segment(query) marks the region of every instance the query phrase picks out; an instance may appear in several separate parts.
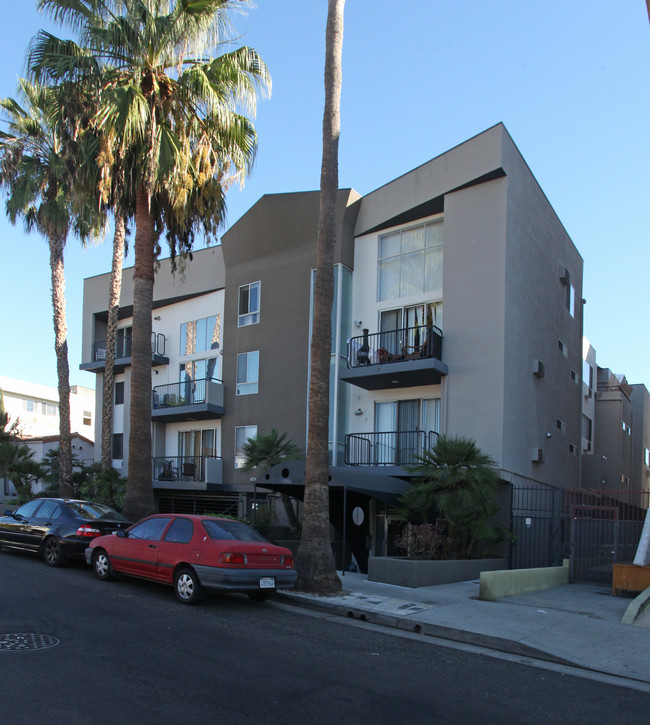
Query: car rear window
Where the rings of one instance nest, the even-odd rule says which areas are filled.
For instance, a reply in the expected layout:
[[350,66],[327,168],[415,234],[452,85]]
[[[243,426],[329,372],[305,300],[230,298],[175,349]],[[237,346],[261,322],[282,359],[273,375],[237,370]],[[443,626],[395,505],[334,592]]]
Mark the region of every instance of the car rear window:
[[266,539],[249,526],[241,522],[233,520],[217,519],[203,519],[202,524],[208,535],[213,540],[233,540],[263,542],[268,543]]
[[102,519],[107,520],[123,522],[127,522],[127,519],[110,507],[101,503],[78,501],[67,501],[66,505],[70,508],[77,514],[84,518],[94,520],[98,520]]

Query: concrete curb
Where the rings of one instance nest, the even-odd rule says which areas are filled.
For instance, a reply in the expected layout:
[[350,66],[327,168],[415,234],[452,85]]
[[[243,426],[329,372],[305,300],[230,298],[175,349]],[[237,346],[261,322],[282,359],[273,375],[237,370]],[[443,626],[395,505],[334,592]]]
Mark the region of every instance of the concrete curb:
[[649,587],[636,597],[628,606],[621,620],[621,624],[634,625],[636,620],[650,607],[650,587]]
[[410,632],[471,645],[479,646],[509,654],[523,656],[568,666],[586,668],[575,662],[555,656],[549,653],[513,640],[421,621],[355,607],[321,598],[305,596],[286,591],[279,591],[279,598],[287,600],[295,605],[327,612],[339,616]]

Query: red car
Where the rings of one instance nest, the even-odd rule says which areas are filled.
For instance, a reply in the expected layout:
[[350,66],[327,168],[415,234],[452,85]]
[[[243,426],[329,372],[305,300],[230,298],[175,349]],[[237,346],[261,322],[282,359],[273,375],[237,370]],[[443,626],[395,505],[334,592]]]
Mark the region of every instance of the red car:
[[199,515],[158,514],[145,518],[127,529],[93,539],[85,553],[86,562],[92,565],[96,576],[103,580],[110,579],[114,573],[118,573],[173,585],[178,599],[187,605],[200,601],[203,587],[225,591],[245,592],[252,600],[263,601],[278,589],[291,588],[297,579],[292,552],[287,548],[271,544],[252,528],[240,521]]

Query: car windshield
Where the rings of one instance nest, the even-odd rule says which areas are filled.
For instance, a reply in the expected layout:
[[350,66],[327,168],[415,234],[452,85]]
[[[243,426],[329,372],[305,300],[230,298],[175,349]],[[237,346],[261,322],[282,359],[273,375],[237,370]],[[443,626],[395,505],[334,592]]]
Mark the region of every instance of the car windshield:
[[76,501],[67,501],[66,505],[76,513],[84,518],[94,520],[107,520],[123,522],[127,522],[127,519],[110,507],[104,504],[92,502]]
[[202,524],[208,535],[213,540],[232,540],[261,542],[268,543],[267,540],[256,531],[244,523],[235,520],[215,519],[203,519]]

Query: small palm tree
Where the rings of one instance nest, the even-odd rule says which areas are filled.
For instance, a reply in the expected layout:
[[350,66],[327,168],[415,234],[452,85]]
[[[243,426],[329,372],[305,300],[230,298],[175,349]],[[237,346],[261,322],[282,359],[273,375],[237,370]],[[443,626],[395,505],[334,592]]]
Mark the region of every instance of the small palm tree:
[[[278,434],[276,429],[272,428],[270,432],[247,440],[243,449],[245,460],[243,470],[250,470],[259,466],[264,470],[284,461],[302,459],[303,454],[300,448],[287,439],[287,433]],[[298,532],[300,526],[289,495],[282,493],[281,498],[289,523],[289,527],[294,534]]]
[[399,509],[409,522],[415,524],[434,523],[441,520],[447,528],[446,535],[457,558],[469,558],[477,553],[481,542],[495,543],[507,534],[502,528],[489,525],[488,521],[498,510],[495,497],[501,481],[495,468],[496,463],[491,457],[479,449],[475,441],[469,438],[440,435],[431,449],[425,451],[419,458],[419,463],[408,469],[418,477],[407,492],[401,496],[398,502]]

